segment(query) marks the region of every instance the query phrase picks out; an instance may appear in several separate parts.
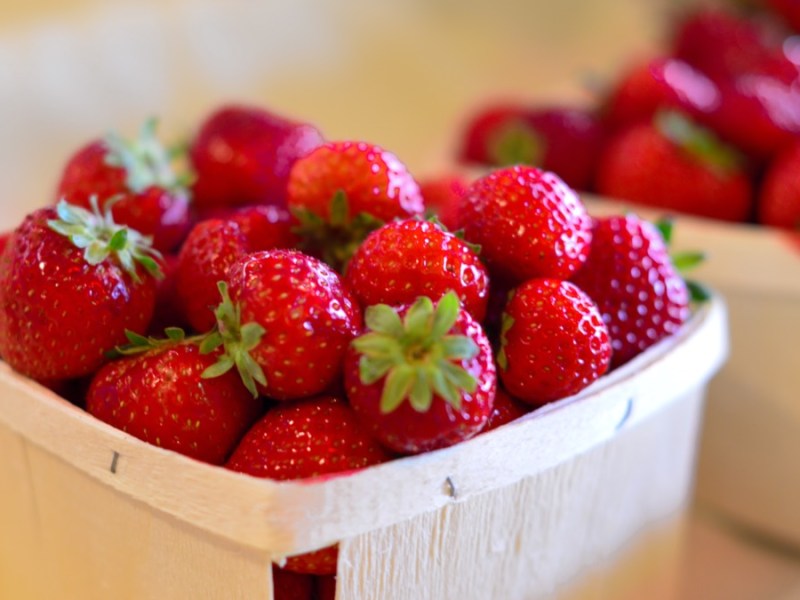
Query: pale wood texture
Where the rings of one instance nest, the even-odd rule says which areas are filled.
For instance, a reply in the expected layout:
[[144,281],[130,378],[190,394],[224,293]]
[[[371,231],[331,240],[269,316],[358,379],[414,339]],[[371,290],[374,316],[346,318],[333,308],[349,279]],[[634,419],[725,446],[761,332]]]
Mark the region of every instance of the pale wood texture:
[[[709,257],[693,276],[712,285],[726,297],[731,317],[731,356],[710,386],[698,471],[698,498],[700,502],[758,531],[800,547],[800,426],[800,344],[795,343],[800,337],[800,235],[751,226],[727,224],[683,216],[677,219],[674,244],[676,250],[704,250]],[[659,212],[616,202],[586,198],[590,210],[596,215],[631,210],[656,218]]]
[[[446,450],[391,462],[358,473],[313,483],[263,481],[211,467],[143,443],[94,420],[79,409],[0,366],[0,481],[12,492],[0,495],[0,524],[15,536],[0,539],[3,582],[19,598],[49,599],[56,589],[66,598],[101,598],[112,590],[115,598],[161,598],[167,589],[176,598],[269,598],[269,561],[343,540],[342,589],[340,600],[383,598],[380,588],[351,588],[381,584],[370,572],[391,554],[408,569],[420,569],[419,578],[408,581],[401,597],[420,598],[442,573],[424,569],[420,551],[442,569],[448,565],[474,572],[486,553],[494,557],[492,570],[512,574],[506,599],[583,584],[593,565],[601,575],[618,564],[614,555],[653,527],[679,516],[689,492],[697,415],[705,382],[722,362],[726,352],[725,310],[719,299],[706,306],[683,331],[581,393],[491,433]],[[534,579],[523,588],[520,579],[528,569]],[[486,597],[459,594],[461,600]]]

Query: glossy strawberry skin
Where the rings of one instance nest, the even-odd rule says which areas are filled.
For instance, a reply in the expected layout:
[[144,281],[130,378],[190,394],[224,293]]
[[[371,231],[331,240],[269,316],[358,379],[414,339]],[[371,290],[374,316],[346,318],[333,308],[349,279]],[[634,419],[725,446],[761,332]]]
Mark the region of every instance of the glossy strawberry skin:
[[465,308],[479,322],[484,318],[488,296],[489,280],[485,269],[477,255],[466,243],[430,222],[409,219],[390,223],[371,233],[365,240],[353,256],[346,271],[345,280],[363,307],[382,303],[396,306],[411,303],[419,296],[426,296],[435,302],[450,290],[456,292]]
[[758,221],[765,225],[796,230],[800,227],[800,142],[797,142],[778,155],[769,167],[764,177],[760,191],[758,206]]
[[0,355],[18,372],[38,380],[56,380],[80,377],[96,371],[105,361],[105,353],[126,341],[125,330],[145,332],[153,315],[155,300],[155,279],[139,268],[140,280],[139,284],[110,258],[93,267],[83,259],[83,251],[74,246],[69,239],[50,229],[46,222],[57,217],[54,207],[35,211],[26,218],[10,239],[0,261]]
[[[360,356],[352,346],[348,350],[344,368],[346,392],[351,405],[364,423],[381,443],[390,450],[403,454],[416,454],[450,446],[470,438],[481,431],[492,410],[496,387],[496,373],[491,346],[481,327],[467,312],[462,310],[449,333],[456,335],[466,335],[474,341],[478,348],[478,353],[474,358],[454,361],[476,380],[477,384],[474,394],[461,390],[461,408],[457,410],[435,393],[429,410],[424,413],[417,412],[407,400],[402,403],[393,411],[385,414],[379,409],[386,376],[371,384],[365,384],[360,380],[359,366]],[[406,313],[407,306],[398,311],[401,317]]]
[[720,92],[716,83],[686,62],[673,57],[659,57],[643,63],[631,66],[623,75],[606,99],[602,110],[605,123],[612,129],[616,130],[643,123],[649,123],[657,112],[664,109],[675,109],[695,117],[715,111],[720,102]]
[[362,317],[358,303],[337,274],[320,261],[294,250],[274,250],[247,254],[229,267],[227,280],[231,299],[240,305],[242,325],[254,321],[266,330],[260,343],[250,354],[266,373],[267,385],[262,391],[270,397],[280,400],[309,396],[323,392],[340,377],[345,348],[362,327]]
[[201,126],[190,148],[190,158],[196,172],[197,179],[193,187],[193,197],[197,207],[232,206],[252,204],[264,204],[285,205],[285,189],[288,176],[294,162],[323,143],[322,134],[310,124],[295,122],[257,107],[232,105],[222,107],[208,116]]
[[195,344],[183,343],[171,347],[155,349],[142,354],[122,358],[105,365],[93,378],[86,399],[86,410],[99,419],[144,441],[211,464],[223,464],[245,432],[258,417],[262,408],[261,401],[252,397],[234,372],[211,378],[202,378],[201,373],[215,362],[214,355],[203,355]]
[[[355,471],[384,462],[390,458],[388,454],[360,423],[344,399],[332,396],[320,396],[289,403],[282,403],[271,409],[250,429],[236,448],[225,466],[230,469],[257,477],[279,480],[305,479]],[[330,574],[336,573],[337,546],[331,546],[311,553],[288,558],[285,569],[301,573]]]
[[620,133],[607,146],[598,170],[597,189],[604,196],[626,200],[640,204],[704,217],[736,222],[747,220],[752,209],[753,190],[748,175],[739,168],[724,169],[710,164],[684,150],[666,137],[653,124],[641,124]]
[[56,198],[86,208],[90,208],[90,198],[95,195],[102,209],[108,199],[118,197],[112,210],[115,220],[153,238],[153,246],[161,252],[169,252],[178,246],[185,236],[190,226],[189,203],[187,195],[152,186],[139,193],[130,190],[126,182],[126,173],[123,168],[107,164],[108,148],[101,139],[86,145],[73,155],[66,164],[57,189]]
[[487,264],[492,274],[517,282],[540,276],[567,278],[578,269],[585,260],[591,239],[591,220],[576,194],[556,175],[533,167],[516,166],[495,171],[473,183],[462,202],[462,216],[466,239],[481,246],[481,257]]
[[[562,106],[492,106],[477,114],[466,127],[459,157],[462,162],[496,166],[508,166],[512,164],[527,164],[556,173],[570,186],[579,189],[587,189],[591,187],[595,165],[602,146],[604,135],[603,126],[596,116],[584,109]],[[525,149],[518,147],[521,142]]]
[[418,181],[420,189],[427,212],[436,216],[439,220],[449,231],[454,232],[461,229],[460,208],[461,200],[470,185],[465,177],[455,174],[447,174]]
[[298,236],[293,231],[294,221],[287,209],[281,207],[268,205],[242,207],[229,215],[228,220],[232,221],[237,224],[247,240],[248,249],[252,252],[280,248],[295,248],[299,242]]
[[592,246],[588,261],[572,280],[591,297],[598,306],[609,331],[613,350],[612,368],[624,364],[663,338],[676,332],[689,315],[689,293],[683,280],[673,267],[666,247],[657,229],[649,223],[633,215],[601,218],[596,221]]
[[346,141],[326,143],[296,162],[292,169],[288,183],[288,205],[291,210],[307,210],[329,221],[331,202],[337,191],[343,190],[347,197],[349,214],[352,218],[363,211],[386,223],[394,219],[423,214],[424,206],[419,187],[413,177],[395,155],[373,144]]
[[506,307],[499,374],[506,390],[515,397],[535,406],[546,404],[574,394],[585,388],[608,370],[611,357],[611,346],[607,328],[597,307],[588,295],[570,282],[542,278],[530,280],[519,286]]
[[179,304],[183,309],[186,319],[197,332],[209,331],[216,324],[214,309],[222,300],[216,283],[226,279],[227,273],[231,265],[248,252],[248,241],[238,224],[230,220],[210,219],[199,223],[192,229],[181,249],[175,274],[175,286]]

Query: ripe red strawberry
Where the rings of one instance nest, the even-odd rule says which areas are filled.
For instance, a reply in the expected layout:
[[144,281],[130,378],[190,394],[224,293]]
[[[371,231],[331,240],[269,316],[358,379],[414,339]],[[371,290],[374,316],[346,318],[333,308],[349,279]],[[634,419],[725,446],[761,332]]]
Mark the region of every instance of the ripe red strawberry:
[[149,333],[159,334],[169,327],[185,327],[188,322],[177,292],[177,279],[178,257],[174,255],[165,255],[159,263],[164,278],[157,280],[155,306],[153,317],[148,328]]
[[655,123],[638,125],[620,133],[609,142],[598,169],[597,188],[601,194],[646,205],[728,221],[745,221],[751,212],[753,190],[747,173],[743,170],[741,158],[732,149],[716,139],[712,133],[675,114],[662,113]]
[[685,283],[673,266],[662,236],[653,225],[631,214],[626,216],[615,216],[598,219],[595,224],[593,241],[588,261],[572,280],[596,302],[608,328],[613,350],[612,368],[623,364],[663,338],[674,333],[689,316],[689,293]]
[[436,216],[443,225],[450,231],[456,231],[461,229],[460,212],[461,199],[466,192],[469,185],[466,179],[462,175],[447,174],[419,181],[420,189],[427,212]]
[[426,296],[436,301],[449,291],[456,293],[465,309],[479,322],[483,320],[486,310],[489,282],[488,276],[476,253],[462,240],[431,222],[411,219],[390,223],[371,233],[354,254],[347,268],[345,280],[363,307],[380,303],[392,305],[411,304],[418,296]]
[[315,591],[316,583],[315,578],[311,575],[296,573],[278,567],[273,565],[272,569],[273,591],[273,600],[315,600]]
[[763,0],[761,3],[771,10],[775,14],[779,16],[782,20],[796,32],[800,30],[800,4],[795,0]]
[[758,221],[762,224],[796,230],[800,229],[800,140],[777,156],[770,166],[763,180],[758,201]]
[[370,231],[391,220],[423,214],[424,206],[419,187],[405,166],[391,153],[377,146],[363,142],[331,142],[320,147],[295,163],[288,180],[288,206],[300,221],[300,234],[304,241],[304,248],[337,268],[345,264],[355,249]]
[[[288,403],[282,403],[271,409],[249,430],[236,448],[226,465],[229,469],[258,477],[280,480],[304,479],[359,470],[388,460],[389,456],[361,424],[345,401],[335,396],[321,396]],[[301,573],[332,574],[336,572],[337,546],[331,546],[314,552],[288,558],[284,569]]]
[[213,311],[220,301],[217,283],[225,279],[229,268],[233,263],[248,252],[247,239],[238,224],[230,220],[210,219],[199,223],[193,228],[182,246],[175,275],[175,285],[178,303],[182,308],[187,320],[196,331],[204,332],[209,330],[217,323]]
[[612,129],[621,129],[632,125],[651,122],[656,113],[662,110],[671,109],[679,110],[689,115],[696,116],[714,111],[721,101],[721,94],[716,84],[706,76],[684,61],[671,57],[658,57],[633,66],[626,71],[605,100],[602,112],[605,123]]
[[289,212],[285,208],[274,206],[258,205],[245,207],[232,212],[228,218],[239,226],[247,241],[250,252],[280,248],[295,248],[299,242],[298,236],[292,231],[294,222]]
[[558,106],[544,107],[503,106],[491,106],[479,113],[467,124],[461,145],[459,159],[464,162],[495,166],[506,166],[518,164],[532,165],[556,173],[571,187],[585,189],[590,188],[596,162],[602,146],[604,132],[600,121],[590,112],[584,109]]
[[516,166],[495,171],[474,182],[463,199],[462,214],[466,239],[481,246],[481,256],[494,274],[513,281],[522,281],[539,276],[566,278],[576,271],[585,260],[591,238],[591,221],[583,205],[577,196],[557,175],[528,166]]
[[506,390],[515,397],[536,406],[545,404],[574,394],[585,388],[608,370],[611,357],[611,347],[608,330],[596,305],[588,295],[570,282],[542,278],[527,281],[516,289],[504,312],[500,352],[498,356],[499,375]]
[[394,309],[384,304],[368,307],[366,314],[367,332],[355,340],[348,351],[345,367],[345,384],[348,398],[356,413],[379,440],[389,449],[406,454],[420,453],[452,445],[474,436],[482,429],[492,410],[496,384],[496,374],[490,345],[480,325],[464,310],[460,308],[455,294],[447,293],[435,307],[429,298],[421,297],[411,305]]
[[217,283],[226,278],[228,268],[239,258],[251,252],[280,248],[291,248],[297,243],[297,237],[291,232],[291,217],[285,209],[272,206],[250,206],[230,212],[226,218],[202,221],[194,227],[182,246],[175,275],[178,304],[182,306],[189,324],[197,331],[207,331],[217,323],[213,311],[220,301]]
[[488,419],[481,432],[485,433],[515,420],[528,413],[531,409],[530,405],[524,403],[509,395],[502,387],[498,385],[496,392],[493,409]]
[[1,256],[9,242],[12,236],[12,232],[6,232],[4,233],[0,233],[0,254]]
[[93,379],[86,397],[86,410],[99,419],[144,441],[208,463],[222,465],[245,432],[259,416],[263,402],[252,397],[235,373],[230,372],[216,377],[204,377],[203,373],[215,363],[217,356],[201,353],[196,343],[183,339],[181,330],[167,330],[173,338],[161,341],[130,335],[131,345],[122,351],[135,354],[111,362],[100,369]]
[[193,189],[194,202],[199,209],[223,206],[234,206],[250,204],[265,204],[284,205],[288,175],[295,161],[324,142],[320,132],[310,124],[295,122],[259,108],[247,106],[224,106],[213,113],[204,121],[190,147],[190,158],[197,176]]
[[115,224],[111,216],[60,203],[57,207],[40,209],[29,215],[15,231],[0,261],[0,354],[17,371],[36,380],[55,380],[79,377],[94,372],[104,361],[106,352],[125,341],[125,329],[145,332],[153,313],[155,298],[155,278],[149,273],[158,274],[158,266],[150,256],[151,248],[138,232]]
[[57,190],[57,199],[89,209],[92,196],[100,200],[100,208],[105,209],[106,203],[113,201],[112,213],[116,221],[153,238],[153,245],[158,251],[167,252],[177,247],[187,233],[190,224],[188,192],[172,167],[170,156],[155,135],[156,121],[151,119],[144,124],[137,139],[126,140],[113,133],[100,140],[93,141],[82,148],[71,157],[64,168]]
[[212,337],[206,349],[224,344],[226,352],[219,365],[221,372],[236,366],[248,388],[255,393],[257,383],[261,393],[279,400],[309,396],[323,392],[340,377],[345,349],[362,326],[361,312],[355,299],[335,272],[318,260],[293,250],[271,250],[244,255],[228,269],[227,282],[219,285],[223,300],[215,312],[220,333]]

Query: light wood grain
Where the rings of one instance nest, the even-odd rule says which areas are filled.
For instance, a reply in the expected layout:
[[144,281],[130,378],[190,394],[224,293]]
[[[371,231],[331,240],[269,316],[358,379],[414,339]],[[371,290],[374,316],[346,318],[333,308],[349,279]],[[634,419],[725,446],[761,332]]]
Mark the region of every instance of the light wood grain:
[[[17,486],[15,494],[0,497],[0,513],[15,521],[26,552],[1,567],[15,587],[36,598],[50,598],[52,589],[66,590],[74,598],[101,598],[111,590],[117,598],[155,598],[165,588],[194,598],[269,597],[269,561],[343,541],[342,585],[351,585],[339,595],[346,600],[377,598],[379,579],[362,575],[370,569],[366,554],[380,562],[388,545],[407,570],[423,568],[418,555],[424,548],[435,565],[475,566],[478,553],[495,553],[494,569],[516,573],[508,595],[558,588],[586,574],[590,566],[608,560],[647,528],[682,512],[691,478],[694,437],[703,386],[726,356],[725,309],[717,299],[702,309],[681,332],[583,392],[502,428],[449,449],[395,461],[354,474],[316,482],[272,482],[228,472],[146,444],[94,420],[79,409],[0,365],[0,435],[3,480]],[[425,570],[404,589],[407,598],[420,598],[440,573]],[[531,560],[548,565],[530,589],[519,583]],[[43,590],[25,587],[33,566],[47,571]],[[0,557],[10,556],[16,546],[5,537]],[[237,580],[233,587],[213,583],[229,575]],[[419,536],[431,535],[439,542],[421,545]],[[533,511],[519,507],[533,502]]]
[[[701,250],[707,253],[707,261],[691,275],[711,285],[726,297],[731,320],[731,355],[718,376],[711,383],[700,455],[698,478],[698,498],[701,503],[757,531],[800,548],[800,432],[800,344],[795,343],[800,337],[800,238],[795,234],[747,225],[728,224],[680,215],[676,220],[674,250]],[[593,214],[619,213],[630,210],[651,218],[662,216],[660,211],[608,200],[584,197]]]

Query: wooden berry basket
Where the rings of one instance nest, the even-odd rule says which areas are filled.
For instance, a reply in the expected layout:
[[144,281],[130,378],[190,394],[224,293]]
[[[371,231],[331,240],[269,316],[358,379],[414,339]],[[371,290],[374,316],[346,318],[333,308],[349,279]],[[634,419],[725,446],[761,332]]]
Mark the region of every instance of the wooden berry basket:
[[[270,561],[340,541],[337,599],[529,599],[546,597],[634,598],[646,540],[661,539],[649,550],[652,561],[677,561],[678,527],[692,487],[696,442],[707,381],[721,365],[727,353],[726,309],[718,297],[701,308],[681,331],[581,393],[458,446],[321,481],[273,483],[206,465],[146,444],[104,424],[0,363],[0,584],[0,597],[18,600],[81,599],[272,599]],[[633,575],[621,566],[635,551],[639,566]]]
[[[800,548],[800,477],[800,356],[800,311],[800,235],[751,225],[732,224],[682,216],[676,219],[673,244],[676,250],[704,250],[709,256],[693,275],[711,285],[725,297],[730,316],[731,353],[729,359],[710,385],[698,462],[697,499],[701,504],[733,522],[760,535]],[[592,214],[615,214],[631,210],[653,220],[664,214],[654,210],[593,198],[583,198]]]

